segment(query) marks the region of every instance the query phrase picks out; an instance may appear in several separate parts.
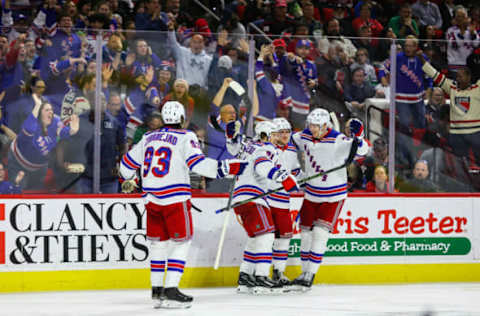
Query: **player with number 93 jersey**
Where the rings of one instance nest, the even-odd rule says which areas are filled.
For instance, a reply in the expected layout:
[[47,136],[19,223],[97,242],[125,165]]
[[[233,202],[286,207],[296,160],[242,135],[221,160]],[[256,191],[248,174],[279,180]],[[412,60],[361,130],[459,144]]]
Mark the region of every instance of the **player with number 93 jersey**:
[[218,161],[204,156],[197,138],[193,132],[181,128],[185,120],[185,112],[182,104],[176,101],[169,101],[164,104],[161,113],[164,127],[160,129],[145,134],[139,143],[123,156],[120,168],[120,174],[123,179],[122,188],[124,192],[128,191],[136,185],[132,183],[138,169],[142,182],[142,189],[146,204],[147,220],[147,238],[151,241],[150,246],[152,297],[156,303],[155,307],[167,308],[190,307],[193,298],[179,291],[178,286],[185,266],[187,254],[193,233],[190,197],[191,193],[189,170],[210,178],[220,178],[230,175],[237,175],[242,173],[248,163],[237,160],[230,160]]

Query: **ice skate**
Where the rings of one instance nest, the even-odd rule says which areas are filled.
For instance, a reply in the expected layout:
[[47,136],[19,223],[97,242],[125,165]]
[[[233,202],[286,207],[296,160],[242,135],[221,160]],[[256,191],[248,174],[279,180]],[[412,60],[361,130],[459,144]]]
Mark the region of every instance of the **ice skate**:
[[252,275],[248,274],[244,272],[240,272],[238,282],[237,293],[242,294],[246,294],[251,293],[256,284],[255,281],[255,277]]
[[291,289],[295,291],[306,292],[310,290],[313,283],[314,277],[315,279],[315,274],[308,272],[303,272],[300,276],[293,280],[292,284]]
[[172,287],[170,288],[165,288],[164,291],[163,300],[161,300],[161,308],[171,309],[184,308],[190,308],[192,304],[193,297],[184,294],[176,287]]
[[283,292],[287,292],[291,291],[291,289],[292,281],[285,276],[284,273],[276,269],[273,269],[272,280],[278,283],[282,286],[283,290]]
[[268,277],[266,276],[256,276],[255,281],[255,286],[252,291],[253,294],[258,295],[275,294],[279,294],[283,292],[282,285],[279,283],[274,281]]
[[164,298],[163,295],[163,287],[152,287],[152,293],[151,295],[154,302],[154,308],[161,308],[162,302]]
[[163,290],[163,287],[152,287],[152,298],[153,300],[157,300],[161,299],[162,294]]

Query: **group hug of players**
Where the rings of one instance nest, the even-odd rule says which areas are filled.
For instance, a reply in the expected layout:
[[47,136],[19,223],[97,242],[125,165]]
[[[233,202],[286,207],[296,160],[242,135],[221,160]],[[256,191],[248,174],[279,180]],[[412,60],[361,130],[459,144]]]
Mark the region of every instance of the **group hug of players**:
[[[164,127],[144,135],[141,141],[122,157],[120,170],[123,192],[132,192],[140,176],[147,210],[147,237],[150,241],[151,278],[152,294],[156,308],[183,308],[191,306],[193,298],[179,291],[178,285],[182,276],[193,233],[189,171],[211,178],[236,177],[233,195],[233,204],[259,196],[281,185],[284,189],[233,208],[248,236],[240,269],[237,292],[241,293],[262,294],[279,293],[289,291],[307,291],[311,286],[326,249],[329,235],[347,197],[347,175],[345,167],[326,173],[344,163],[354,149],[357,155],[365,155],[369,147],[363,139],[363,125],[358,119],[350,120],[347,127],[351,135],[342,134],[332,128],[328,111],[318,108],[308,114],[304,131],[293,133],[289,122],[282,118],[257,123],[255,127],[255,137],[251,140],[240,134],[240,122],[231,122],[226,125],[227,150],[236,158],[219,161],[204,156],[195,133],[181,128],[185,118],[185,110],[179,102],[171,101],[164,104],[161,113]],[[304,189],[304,199],[300,212],[302,274],[294,280],[289,280],[284,274],[294,222],[290,214],[290,192],[299,191],[298,181],[308,177]],[[302,172],[299,161],[299,152],[303,152],[304,166]],[[269,276],[273,261],[273,276]]]

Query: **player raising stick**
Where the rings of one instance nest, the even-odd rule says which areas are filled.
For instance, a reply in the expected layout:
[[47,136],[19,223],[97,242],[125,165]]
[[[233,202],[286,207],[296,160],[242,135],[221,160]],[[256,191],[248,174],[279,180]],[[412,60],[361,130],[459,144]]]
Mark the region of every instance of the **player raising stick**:
[[[181,128],[185,120],[185,111],[182,104],[176,101],[169,101],[164,104],[161,114],[164,125],[161,129],[146,133],[138,144],[122,157],[120,170],[121,178],[126,179],[122,184],[122,192],[131,192],[135,187],[135,175],[139,168],[142,181],[142,189],[145,199],[147,215],[147,237],[150,243],[152,298],[156,301],[155,308],[169,308],[190,307],[193,300],[191,296],[186,295],[179,291],[178,285],[183,273],[187,255],[193,233],[193,228],[191,212],[191,192],[189,170],[209,178],[224,177],[228,175],[240,175],[248,163],[238,160],[228,160],[218,161],[204,156],[197,138],[193,132]],[[166,276],[164,281],[165,270]]]
[[[300,212],[301,244],[302,274],[293,281],[295,287],[301,290],[306,291],[310,289],[317,271],[323,258],[330,232],[334,226],[339,215],[347,195],[347,174],[346,167],[306,182],[304,200]],[[329,127],[330,116],[327,110],[317,108],[307,115],[307,127],[304,131],[293,134],[293,140],[299,150],[303,151],[305,155],[305,177],[312,176],[326,170],[337,167],[351,157],[351,151],[356,150],[358,155],[365,155],[368,151],[368,145],[363,140],[363,123],[359,120],[351,120],[349,137]]]
[[[268,195],[267,200],[270,207],[276,230],[275,233],[275,238],[273,246],[273,280],[279,282],[287,289],[291,282],[284,274],[288,257],[288,252],[291,238],[293,234],[293,221],[290,212],[290,193],[284,190]],[[300,172],[300,165],[297,155],[297,148],[290,142],[291,134],[291,124],[284,118],[279,118],[272,119],[276,129],[272,132],[271,141],[275,146],[276,152],[276,164],[297,177]],[[276,189],[279,184],[273,183],[272,189]]]
[[[245,248],[243,260],[241,264],[237,291],[241,293],[265,294],[272,293],[279,293],[283,290],[281,284],[269,278],[275,229],[271,212],[266,201],[262,198],[255,201],[245,204],[234,209],[249,237]],[[256,137],[253,141],[243,145],[238,134],[238,124],[231,122],[227,124],[227,148],[231,154],[249,162],[244,172],[238,179],[235,185],[233,204],[262,194],[270,187],[269,182],[273,180],[282,184],[287,192],[298,190],[298,186],[295,177],[285,170],[278,167],[272,162],[275,155],[275,147],[268,140],[275,126],[271,121],[258,122],[255,128]]]

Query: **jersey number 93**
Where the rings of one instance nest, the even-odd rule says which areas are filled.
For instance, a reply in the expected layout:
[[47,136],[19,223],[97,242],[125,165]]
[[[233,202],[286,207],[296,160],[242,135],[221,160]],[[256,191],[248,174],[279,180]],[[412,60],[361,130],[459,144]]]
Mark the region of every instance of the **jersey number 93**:
[[[147,177],[151,169],[153,176],[158,177],[162,177],[168,174],[170,165],[171,155],[171,149],[167,147],[161,147],[156,150],[151,146],[146,149],[145,153],[144,164],[144,168],[143,177]],[[155,167],[152,168],[152,162],[157,156],[158,159]]]

